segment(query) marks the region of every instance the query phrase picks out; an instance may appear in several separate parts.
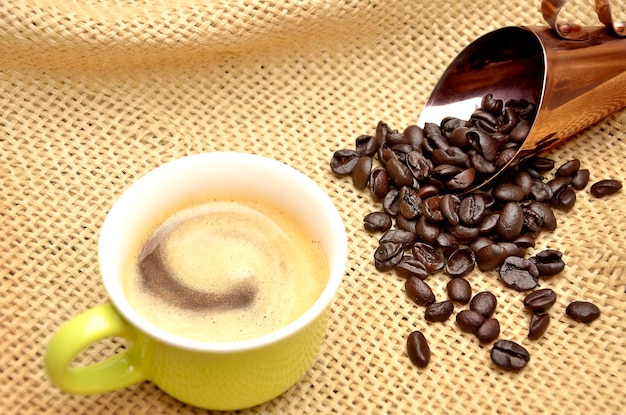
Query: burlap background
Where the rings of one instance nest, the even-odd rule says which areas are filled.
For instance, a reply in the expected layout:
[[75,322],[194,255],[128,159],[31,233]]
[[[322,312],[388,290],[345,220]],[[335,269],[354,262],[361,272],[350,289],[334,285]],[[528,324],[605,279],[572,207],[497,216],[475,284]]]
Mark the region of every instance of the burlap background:
[[[423,413],[579,413],[618,414],[626,407],[625,308],[626,192],[599,201],[580,191],[575,209],[558,217],[560,226],[554,233],[542,235],[539,246],[562,249],[567,265],[565,272],[545,284],[558,293],[547,335],[535,342],[525,339],[529,315],[521,308],[521,294],[503,288],[492,274],[474,273],[469,277],[475,291],[488,289],[498,293],[502,337],[518,341],[530,350],[533,361],[519,374],[504,373],[492,366],[488,348],[457,329],[453,321],[430,325],[423,320],[423,310],[406,300],[400,278],[375,271],[371,257],[377,240],[362,229],[362,216],[375,208],[367,192],[354,191],[350,180],[334,177],[327,165],[334,150],[353,146],[355,136],[372,132],[379,119],[400,130],[415,121],[436,80],[452,58],[471,40],[498,27],[517,24],[543,24],[538,1],[406,0],[333,1],[215,0],[35,0],[4,2],[0,6],[0,238],[0,412],[12,414],[206,413],[173,400],[148,382],[105,395],[72,397],[50,386],[43,370],[43,355],[48,339],[62,322],[89,307],[108,302],[98,274],[96,247],[99,228],[112,203],[135,179],[161,163],[188,154],[218,150],[246,151],[273,157],[307,173],[332,196],[343,216],[349,237],[349,265],[332,313],[328,336],[313,367],[300,382],[276,400],[242,413]],[[550,153],[559,163],[577,156],[592,172],[592,180],[624,177],[626,112],[621,111]],[[405,352],[405,336],[414,329],[424,330],[434,355],[427,370],[412,367]],[[602,307],[602,317],[589,326],[575,323],[563,315],[566,304],[575,299],[588,299]],[[591,1],[580,0],[566,9],[581,24],[595,24]],[[115,350],[116,342],[104,342],[86,352],[86,362]],[[428,279],[438,296],[443,299],[446,276]]]

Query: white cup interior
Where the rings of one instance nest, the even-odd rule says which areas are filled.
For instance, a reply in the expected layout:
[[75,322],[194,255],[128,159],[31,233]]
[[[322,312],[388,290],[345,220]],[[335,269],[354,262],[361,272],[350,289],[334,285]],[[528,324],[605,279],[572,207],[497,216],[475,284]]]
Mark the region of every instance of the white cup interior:
[[[141,178],[127,189],[114,205],[104,221],[99,240],[99,261],[104,284],[112,301],[120,313],[133,325],[157,340],[183,348],[219,352],[228,352],[253,348],[272,343],[301,329],[322,313],[332,300],[344,276],[347,257],[347,242],[344,226],[340,216],[328,195],[308,177],[293,168],[274,160],[252,154],[228,152],[214,152],[188,156],[162,165]],[[293,213],[314,232],[323,244],[328,261],[330,272],[328,282],[320,297],[307,311],[292,323],[274,332],[258,338],[230,343],[214,343],[182,338],[161,329],[144,318],[128,303],[124,295],[122,280],[123,270],[133,247],[137,244],[138,237],[152,225],[155,219],[180,206],[182,202],[200,197],[234,191],[271,201]]]

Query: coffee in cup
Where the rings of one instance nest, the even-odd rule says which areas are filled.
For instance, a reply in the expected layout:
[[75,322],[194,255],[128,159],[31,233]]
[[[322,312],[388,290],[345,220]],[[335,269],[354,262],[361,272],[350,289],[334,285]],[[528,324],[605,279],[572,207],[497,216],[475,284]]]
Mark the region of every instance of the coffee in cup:
[[129,303],[148,320],[165,330],[182,337],[201,341],[228,342],[250,339],[270,333],[288,324],[304,313],[320,295],[328,279],[327,259],[318,238],[291,213],[267,200],[235,194],[219,195],[188,203],[167,217],[158,219],[138,240],[136,246],[129,254],[127,268],[124,273],[124,289]]

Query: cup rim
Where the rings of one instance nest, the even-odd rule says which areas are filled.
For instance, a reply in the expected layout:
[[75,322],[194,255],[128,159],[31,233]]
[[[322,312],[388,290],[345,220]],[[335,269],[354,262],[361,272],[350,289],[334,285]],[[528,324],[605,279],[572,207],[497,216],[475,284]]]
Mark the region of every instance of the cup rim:
[[[343,280],[347,263],[347,237],[342,218],[330,197],[309,177],[292,167],[274,159],[250,153],[224,151],[216,151],[185,156],[165,163],[150,171],[130,185],[115,202],[107,215],[101,228],[98,246],[99,263],[102,280],[110,300],[119,313],[135,328],[156,340],[178,348],[197,351],[208,351],[218,353],[228,353],[256,349],[270,345],[295,334],[317,319],[332,302]],[[235,163],[258,166],[274,170],[278,174],[287,175],[317,200],[331,226],[334,256],[334,260],[329,259],[329,278],[322,292],[315,302],[302,314],[292,322],[275,331],[255,338],[231,342],[210,342],[184,338],[160,328],[143,317],[130,305],[123,293],[123,289],[115,266],[106,260],[106,250],[115,235],[113,231],[118,224],[125,208],[131,203],[137,188],[153,185],[166,178],[172,169],[178,169],[180,164],[209,163],[217,161],[224,163]]]

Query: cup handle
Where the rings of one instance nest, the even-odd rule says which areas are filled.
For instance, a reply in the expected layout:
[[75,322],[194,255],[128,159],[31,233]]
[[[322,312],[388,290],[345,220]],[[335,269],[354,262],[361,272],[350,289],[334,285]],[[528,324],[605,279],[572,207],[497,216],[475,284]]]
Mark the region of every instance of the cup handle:
[[[141,367],[139,356],[133,352],[135,337],[135,331],[119,314],[110,303],[92,308],[82,313],[63,324],[52,337],[48,345],[45,356],[45,367],[52,383],[65,392],[80,394],[89,394],[102,393],[126,387],[147,379]],[[78,367],[69,366],[79,354],[89,346],[106,337],[121,337],[131,341],[129,347],[125,350],[94,364]]]

